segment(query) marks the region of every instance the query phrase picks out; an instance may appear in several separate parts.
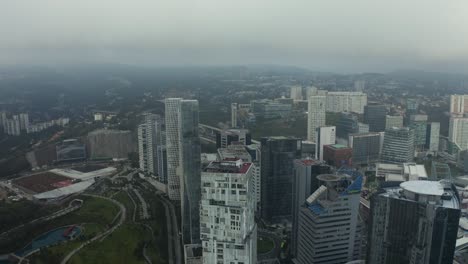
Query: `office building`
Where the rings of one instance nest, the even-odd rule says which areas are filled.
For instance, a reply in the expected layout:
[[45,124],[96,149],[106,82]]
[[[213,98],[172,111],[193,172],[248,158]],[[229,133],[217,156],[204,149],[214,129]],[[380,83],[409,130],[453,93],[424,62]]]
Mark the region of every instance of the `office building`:
[[348,166],[348,167],[352,166],[352,155],[353,151],[352,148],[350,148],[344,145],[338,144],[334,144],[332,145],[325,145],[323,149],[323,160],[328,164],[337,168],[339,168],[343,166]]
[[410,118],[409,127],[414,130],[415,138],[415,147],[419,150],[425,149],[426,141],[427,124],[428,116],[426,115],[418,114],[416,115],[411,115]]
[[251,110],[255,117],[260,118],[269,119],[282,118],[287,116],[291,114],[292,105],[288,103],[283,103],[266,99],[256,100],[251,101]]
[[56,145],[56,151],[57,161],[70,161],[85,160],[86,158],[86,149],[85,145],[81,143],[78,139],[67,139]]
[[368,263],[391,264],[397,263],[402,264],[452,264],[453,260],[460,216],[460,202],[455,187],[448,182],[426,181],[409,181],[389,186],[383,189],[371,198],[371,219],[367,259]]
[[232,128],[236,128],[237,127],[238,115],[238,107],[237,103],[232,103],[231,106],[231,126]]
[[391,129],[389,128],[395,127],[399,128],[403,127],[403,116],[396,116],[386,115],[385,122],[385,129]]
[[336,127],[334,126],[324,126],[316,129],[316,159],[320,160],[321,162],[323,159],[323,149],[325,145],[329,145],[337,143],[336,142]]
[[369,133],[369,125],[364,123],[358,122],[358,129],[357,133]]
[[336,135],[337,137],[347,139],[349,135],[355,133],[359,133],[359,126],[358,117],[355,115],[351,113],[347,112],[341,112],[339,116],[336,126]]
[[360,232],[361,224],[358,218],[360,199],[360,195],[362,184],[362,177],[360,176],[353,180],[349,175],[340,175],[325,174],[317,176],[321,186],[311,195],[304,202],[300,209],[299,216],[299,223],[297,247],[297,255],[294,262],[298,264],[339,264],[354,260],[360,259],[360,254],[362,242],[362,238]]
[[203,249],[203,263],[208,264],[226,264],[237,263],[252,264],[257,263],[257,250],[256,246],[257,242],[257,229],[254,217],[256,202],[251,190],[252,186],[252,164],[237,160],[235,161],[225,161],[213,162],[204,169],[201,176],[202,195],[200,211],[201,217],[201,238]]
[[341,112],[352,112],[361,114],[364,112],[364,108],[367,104],[367,94],[360,92],[328,92],[326,96],[326,112],[334,112],[338,113]]
[[440,125],[440,123],[439,122],[431,122],[427,124],[426,131],[426,146],[425,144],[426,149],[432,152],[437,152],[439,148]]
[[449,140],[456,148],[456,149],[460,151],[468,149],[468,118],[456,117],[452,117],[450,118],[449,127]]
[[203,247],[199,244],[185,244],[184,247],[184,263],[187,264],[203,264]]
[[216,132],[216,144],[217,148],[226,148],[233,143],[245,145],[250,145],[251,143],[251,135],[248,129],[227,129],[227,130],[223,130],[219,132]]
[[371,164],[376,162],[379,160],[383,142],[384,136],[384,132],[371,132],[369,133],[350,134],[348,141],[348,145],[352,150],[353,164],[358,165]]
[[157,131],[157,125],[161,118],[157,115],[149,113],[146,113],[143,118],[143,123],[139,125],[137,130],[138,136],[138,145],[140,169],[142,171],[148,176],[157,176],[158,171],[157,150],[157,146],[156,142],[157,136],[160,131]]
[[302,94],[302,86],[298,85],[295,85],[290,87],[290,98],[294,100],[294,101],[298,101],[303,99]]
[[392,128],[387,130],[386,130],[383,143],[381,158],[381,162],[386,163],[398,163],[411,162],[414,157],[414,130],[407,128]]
[[418,113],[419,104],[417,99],[415,98],[407,98],[406,101],[406,110],[407,114],[414,114]]
[[179,114],[182,98],[166,98],[165,101],[165,113],[166,135],[167,168],[168,195],[171,200],[180,200],[180,183],[179,174],[177,173],[177,169],[179,166],[180,159],[179,156]]
[[261,139],[261,215],[264,220],[268,222],[279,222],[284,219],[291,219],[292,187],[293,172],[294,164],[294,160],[301,158],[301,139],[290,137],[265,137]]
[[87,143],[88,157],[91,159],[101,159],[105,158],[116,159],[128,159],[129,153],[135,152],[136,149],[133,137],[131,131],[127,130],[99,129],[88,133],[86,139]]
[[450,98],[450,113],[452,114],[463,115],[464,113],[468,113],[468,95],[459,95],[455,94],[457,95],[451,95]]
[[372,132],[381,132],[385,131],[386,123],[385,125],[386,119],[387,110],[385,105],[377,104],[370,104],[364,107],[364,120],[369,126],[369,131]]
[[431,168],[431,179],[434,180],[452,180],[451,170],[448,164],[432,161]]
[[297,256],[297,245],[299,222],[299,210],[301,206],[308,197],[319,188],[319,182],[317,178],[318,175],[330,173],[330,167],[323,162],[311,159],[300,159],[294,161],[294,175],[293,188],[292,219],[291,246],[291,253],[293,256]]
[[178,169],[180,180],[181,211],[182,225],[182,236],[184,244],[196,244],[200,243],[200,227],[199,208],[201,193],[200,194],[201,178],[201,146],[199,134],[199,106],[197,100],[181,100],[180,103],[178,128],[179,146],[179,167]]
[[308,121],[307,140],[312,142],[316,142],[316,128],[326,125],[326,96],[312,96],[308,98]]

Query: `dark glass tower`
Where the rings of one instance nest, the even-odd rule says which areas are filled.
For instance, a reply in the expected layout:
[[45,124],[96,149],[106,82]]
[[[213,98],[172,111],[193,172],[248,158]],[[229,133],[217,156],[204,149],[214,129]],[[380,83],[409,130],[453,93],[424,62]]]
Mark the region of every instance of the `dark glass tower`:
[[294,160],[301,158],[301,140],[293,137],[266,137],[261,139],[261,215],[264,220],[271,223],[280,221],[284,219],[290,220],[292,212],[291,208],[292,200],[292,186],[293,178]]

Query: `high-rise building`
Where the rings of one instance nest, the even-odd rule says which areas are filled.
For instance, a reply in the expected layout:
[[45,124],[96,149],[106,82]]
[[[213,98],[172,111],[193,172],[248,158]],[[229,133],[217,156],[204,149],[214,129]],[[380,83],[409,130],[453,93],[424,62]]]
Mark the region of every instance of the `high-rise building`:
[[158,172],[157,152],[157,148],[156,139],[158,131],[157,130],[157,124],[161,118],[157,115],[148,113],[143,116],[144,118],[143,123],[138,126],[138,146],[139,156],[140,170],[146,174],[150,176],[156,176]]
[[358,117],[348,112],[344,112],[340,113],[339,118],[336,125],[336,136],[340,138],[344,138],[344,139],[348,138],[349,134],[358,133],[359,131],[359,126]]
[[377,104],[370,104],[364,107],[364,119],[365,123],[369,124],[369,131],[372,132],[381,132],[385,131],[385,129],[386,123],[385,125],[387,110],[385,105]]
[[325,145],[329,145],[337,143],[336,142],[336,127],[334,126],[324,126],[316,129],[316,159],[320,160],[321,162],[323,159],[323,149]]
[[418,112],[419,104],[417,99],[415,98],[407,98],[406,101],[406,110],[407,114],[416,114]]
[[0,125],[2,128],[4,132],[5,132],[7,124],[6,125],[7,120],[7,116],[6,112],[0,112]]
[[384,136],[384,132],[369,132],[371,133],[350,134],[348,141],[348,145],[352,150],[353,164],[358,165],[369,164],[377,162],[379,160],[383,142]]
[[384,138],[381,159],[382,163],[398,163],[411,162],[414,157],[414,130],[405,127],[403,128],[393,128],[386,130]]
[[410,116],[410,120],[409,127],[414,130],[415,138],[415,147],[419,150],[425,149],[424,148],[426,144],[426,139],[427,125],[428,115],[416,114],[416,115],[412,115]]
[[291,114],[292,108],[292,104],[288,103],[281,103],[281,102],[264,99],[260,100],[255,100],[251,101],[251,110],[255,117],[260,118],[270,119],[279,118],[285,117]]
[[29,131],[30,122],[29,121],[29,117],[28,113],[21,113],[19,114],[20,124],[20,129],[27,132],[28,131]]
[[238,160],[234,161],[222,161],[210,163],[203,171],[201,177],[202,194],[200,212],[201,238],[203,249],[203,263],[208,264],[222,264],[241,263],[250,264],[257,263],[256,251],[257,253],[257,228],[254,217],[256,203],[252,189],[252,164]]
[[244,145],[250,145],[251,143],[251,135],[248,129],[227,129],[216,133],[216,144],[217,148],[227,148],[227,147],[235,142]]
[[314,86],[307,86],[305,89],[305,93],[306,95],[305,100],[308,100],[310,96],[318,95],[317,94],[318,88]]
[[238,115],[238,107],[237,103],[232,103],[231,106],[231,126],[232,128],[236,128],[237,127]]
[[294,175],[293,188],[292,219],[291,246],[291,253],[293,256],[297,256],[297,245],[299,222],[299,209],[304,202],[319,186],[319,182],[317,178],[318,175],[330,173],[330,167],[323,162],[311,159],[294,160]]
[[389,128],[395,127],[399,128],[403,127],[403,116],[398,115],[396,116],[386,115],[385,122],[385,129],[391,129]]
[[291,219],[292,185],[294,160],[301,158],[301,139],[290,137],[265,137],[261,139],[261,215],[264,220],[268,222],[279,222],[284,219]]
[[297,255],[295,261],[298,264],[341,264],[350,261],[360,259],[362,239],[360,228],[362,228],[358,218],[359,213],[360,195],[362,184],[362,177],[360,176],[353,180],[349,175],[340,175],[325,174],[317,176],[321,186],[316,190],[306,200],[300,209],[299,216],[299,223],[297,247]]
[[201,146],[199,134],[199,105],[197,100],[181,100],[179,114],[179,168],[181,204],[182,230],[182,237],[185,244],[196,244],[200,242],[200,227],[199,208],[201,193],[200,194],[201,178]]
[[290,87],[290,98],[296,101],[298,100],[302,100],[302,86],[298,85],[295,85]]
[[179,153],[179,117],[180,107],[182,99],[180,98],[166,98],[165,101],[165,113],[166,135],[167,168],[168,195],[171,200],[181,200],[180,191],[180,182],[179,175],[177,172],[179,165],[180,160]]
[[312,96],[308,98],[308,121],[307,140],[312,142],[316,142],[316,128],[326,125],[326,96]]
[[459,150],[464,150],[468,149],[468,118],[456,117],[452,117],[450,118],[449,127],[449,141]]
[[7,119],[6,124],[6,134],[14,136],[18,136],[21,135],[20,123],[19,119]]
[[448,182],[426,181],[407,181],[395,186],[389,186],[371,197],[371,216],[370,231],[368,243],[368,254],[367,259],[368,263],[391,264],[395,263],[404,264],[451,264],[453,260],[457,236],[460,213],[460,202],[455,187]]
[[450,98],[450,113],[452,114],[456,114],[463,115],[464,113],[468,113],[468,95],[459,95],[455,94],[457,95],[451,95]]
[[440,127],[440,123],[438,122],[432,122],[427,124],[426,137],[426,149],[433,152],[437,152],[439,148],[439,143]]
[[352,148],[350,148],[344,145],[338,144],[333,144],[331,145],[325,145],[323,149],[323,160],[327,162],[330,165],[339,168],[343,166],[348,166],[349,168],[352,164],[352,155],[353,151]]
[[367,104],[367,94],[360,92],[328,92],[326,96],[326,112],[352,112],[361,114],[364,112],[364,108]]

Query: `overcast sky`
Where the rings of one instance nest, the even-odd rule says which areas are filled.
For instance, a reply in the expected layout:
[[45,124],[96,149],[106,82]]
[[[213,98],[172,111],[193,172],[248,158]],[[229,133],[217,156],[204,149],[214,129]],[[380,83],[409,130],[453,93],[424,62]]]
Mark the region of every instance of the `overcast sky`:
[[213,0],[8,0],[0,0],[0,64],[55,63],[138,63],[162,65],[273,64],[302,66],[317,70],[357,72],[364,71],[387,71],[397,69],[411,69],[468,72],[468,0],[322,0],[237,0],[233,1]]

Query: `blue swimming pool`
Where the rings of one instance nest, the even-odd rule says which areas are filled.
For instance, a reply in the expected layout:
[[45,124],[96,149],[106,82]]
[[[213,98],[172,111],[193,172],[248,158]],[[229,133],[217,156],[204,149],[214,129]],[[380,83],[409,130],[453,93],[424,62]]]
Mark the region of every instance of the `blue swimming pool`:
[[[81,228],[77,226],[70,228],[73,226],[65,226],[67,227],[62,227],[48,232],[41,235],[33,240],[32,242],[22,249],[14,253],[18,256],[24,256],[33,251],[44,247],[56,244],[63,241],[69,240],[71,235],[74,237],[78,236],[81,232]],[[67,235],[69,236],[64,236]]]

